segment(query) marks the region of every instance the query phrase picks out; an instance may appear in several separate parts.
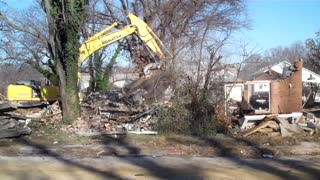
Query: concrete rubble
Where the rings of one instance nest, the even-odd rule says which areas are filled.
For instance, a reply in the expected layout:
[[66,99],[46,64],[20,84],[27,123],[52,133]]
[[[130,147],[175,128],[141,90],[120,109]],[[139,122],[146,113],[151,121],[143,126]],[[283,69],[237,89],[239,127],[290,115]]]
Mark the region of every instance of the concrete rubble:
[[0,102],[5,100],[7,98],[2,94],[0,92]]
[[12,102],[0,101],[0,138],[19,137],[17,136],[27,135],[31,134],[32,130],[29,126],[31,121],[37,121],[46,125],[50,123],[51,124],[56,124],[62,121],[62,112],[60,108],[59,101],[51,104],[42,104],[34,105],[28,104],[28,106],[21,105],[21,102]]
[[[32,102],[28,101],[22,102],[16,102],[15,106],[8,105],[7,103],[1,104],[1,101],[6,101],[6,97],[0,94],[0,132],[18,127],[21,123],[27,129],[27,123],[31,120],[37,123],[39,122],[45,125],[59,125],[63,131],[74,133],[87,134],[100,132],[103,133],[111,133],[120,134],[124,133],[143,134],[157,134],[155,127],[158,119],[157,114],[160,106],[167,106],[173,94],[171,86],[174,79],[171,71],[164,71],[156,70],[149,78],[142,77],[121,88],[117,88],[113,86],[111,91],[102,93],[96,92],[84,95],[81,104],[81,116],[70,125],[64,125],[62,110],[59,102]],[[28,128],[28,134],[32,130]]]
[[[157,134],[155,127],[158,119],[157,114],[159,106],[163,106],[167,102],[168,96],[158,96],[156,101],[152,101],[151,96],[146,96],[149,92],[141,88],[142,89],[137,88],[136,90],[129,93],[125,93],[120,89],[102,93],[97,92],[86,95],[81,103],[81,115],[72,125],[62,125],[61,130],[72,133],[83,135],[94,135],[98,133],[109,134],[123,134],[127,133],[136,134],[148,134],[152,135]],[[27,127],[27,124],[30,120],[39,122],[48,125],[62,124],[62,110],[58,102],[43,104],[45,103],[37,103],[17,102],[15,106],[8,104],[9,103],[0,104],[0,123],[7,126],[0,126],[1,132],[9,128],[11,129],[17,127],[18,123],[24,123],[23,127],[29,129],[23,129],[20,134],[12,135],[0,135],[0,137],[11,137],[31,133],[31,129]],[[164,102],[163,98],[167,99]]]
[[16,137],[19,136],[23,135],[27,135],[31,133],[31,129],[28,127],[28,123],[32,120],[28,118],[16,116],[10,113],[14,111],[18,108],[14,105],[6,102],[1,102],[0,105],[0,138]]
[[127,133],[146,134],[156,134],[155,129],[156,124],[157,120],[156,114],[157,110],[157,105],[148,104],[144,102],[143,90],[139,91],[135,94],[130,96],[125,96],[123,92],[118,90],[113,90],[113,91],[102,93],[93,93],[85,97],[82,103],[82,115],[74,124],[67,127],[67,131],[77,133],[84,134],[92,132],[101,132],[119,134]]

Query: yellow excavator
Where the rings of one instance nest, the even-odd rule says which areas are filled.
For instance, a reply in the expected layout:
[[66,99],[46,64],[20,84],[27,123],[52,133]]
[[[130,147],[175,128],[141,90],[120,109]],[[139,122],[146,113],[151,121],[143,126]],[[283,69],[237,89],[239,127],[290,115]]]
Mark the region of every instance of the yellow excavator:
[[[151,51],[157,55],[159,59],[164,59],[164,54],[160,47],[164,47],[162,42],[146,23],[142,20],[136,16],[132,14],[127,14],[130,21],[130,24],[124,27],[113,32],[109,31],[118,25],[116,22],[97,33],[91,37],[80,46],[79,51],[79,55],[78,66],[80,67],[83,62],[93,53],[101,48],[111,44],[124,38],[130,35],[135,34],[144,42]],[[32,81],[28,81],[30,82],[22,83],[12,84],[8,86],[7,91],[7,99],[10,101],[26,101],[30,102],[55,101],[60,100],[59,87],[55,86],[41,86],[38,82]],[[80,80],[80,73],[78,73],[78,77]]]

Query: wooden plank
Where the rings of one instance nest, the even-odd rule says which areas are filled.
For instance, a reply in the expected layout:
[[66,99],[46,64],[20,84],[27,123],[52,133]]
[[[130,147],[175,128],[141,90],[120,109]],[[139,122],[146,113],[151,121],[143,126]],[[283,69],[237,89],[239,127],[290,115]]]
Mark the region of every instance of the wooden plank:
[[5,122],[6,123],[1,124],[0,128],[0,132],[8,129],[13,128],[16,126],[16,122],[13,120],[9,120]]
[[262,128],[264,129],[261,129],[258,131],[264,134],[267,134],[273,132],[274,129],[272,128]]
[[23,128],[18,128],[8,129],[0,132],[0,138],[19,137],[17,136],[27,135],[31,134],[31,129],[27,127],[21,127]]
[[5,114],[9,117],[15,119],[20,119],[18,120],[23,119],[21,120],[31,119],[23,115],[15,114]]
[[143,135],[156,135],[159,133],[156,131],[128,131],[128,134],[132,134]]
[[279,136],[282,134],[280,132],[271,132],[266,135],[272,137]]
[[310,108],[308,109],[304,109],[301,111],[306,112],[316,112],[320,111],[320,108]]
[[259,125],[252,128],[247,131],[243,134],[244,137],[248,136],[257,132],[264,128],[269,127],[276,130],[279,129],[279,125],[274,121],[265,121],[259,124]]
[[6,120],[10,119],[10,117],[6,116],[0,116],[0,122]]
[[[243,122],[240,122],[241,126],[240,129],[246,129],[246,127],[251,125],[257,123],[257,121],[261,121],[267,116],[265,115],[246,115],[245,117],[244,115]],[[240,121],[242,121],[241,119]]]
[[1,103],[0,106],[0,113],[3,112],[7,112],[12,111],[18,109],[16,107],[9,103]]

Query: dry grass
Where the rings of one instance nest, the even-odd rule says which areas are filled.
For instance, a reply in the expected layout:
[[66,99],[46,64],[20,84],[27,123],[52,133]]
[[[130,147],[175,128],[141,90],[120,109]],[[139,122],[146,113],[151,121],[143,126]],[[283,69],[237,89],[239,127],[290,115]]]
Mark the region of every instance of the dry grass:
[[[190,136],[178,135],[131,135],[123,136],[119,139],[122,143],[116,143],[117,138],[112,137],[111,142],[106,142],[106,140],[101,137],[81,137],[63,132],[57,126],[47,126],[39,124],[33,124],[32,129],[36,129],[31,136],[27,136],[26,138],[40,144],[51,146],[58,145],[87,145],[89,144],[93,146],[98,145],[106,145],[111,146],[118,150],[121,155],[126,155],[127,151],[123,151],[126,147],[124,146],[130,146],[139,149],[139,153],[142,155],[158,155],[181,156],[201,156],[214,157],[219,156],[245,158],[251,158],[260,157],[264,154],[283,155],[291,155],[284,151],[282,147],[290,147],[294,145],[299,145],[301,141],[319,142],[320,136],[316,135],[312,136],[308,135],[303,135],[284,138],[280,137],[269,137],[265,135],[253,135],[245,138],[241,137],[233,137],[220,134],[219,135],[206,138],[202,138]],[[6,139],[1,141],[1,155],[15,155],[17,151],[14,149],[21,147],[16,139]],[[92,150],[80,149],[76,151],[71,151],[68,153],[75,153],[77,157],[92,157]],[[94,154],[97,152],[94,149]]]

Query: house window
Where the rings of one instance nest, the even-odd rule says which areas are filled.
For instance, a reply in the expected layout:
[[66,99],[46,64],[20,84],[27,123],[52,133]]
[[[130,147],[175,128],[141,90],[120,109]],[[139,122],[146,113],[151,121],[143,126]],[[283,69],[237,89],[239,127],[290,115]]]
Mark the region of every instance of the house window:
[[263,84],[259,84],[259,89],[262,90],[263,88]]

